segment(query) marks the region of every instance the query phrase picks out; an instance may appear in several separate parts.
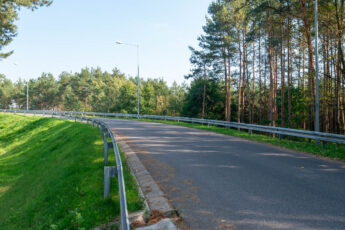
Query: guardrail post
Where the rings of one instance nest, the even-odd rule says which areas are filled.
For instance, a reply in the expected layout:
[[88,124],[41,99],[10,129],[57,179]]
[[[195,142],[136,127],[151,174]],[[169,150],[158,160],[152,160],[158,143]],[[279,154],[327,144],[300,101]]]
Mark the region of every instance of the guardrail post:
[[208,129],[210,127],[210,123],[208,123]]
[[281,134],[279,134],[279,140],[282,140],[283,139],[283,135]]
[[107,165],[108,163],[108,149],[107,134],[105,133],[103,133],[104,147],[104,164]]
[[104,198],[105,198],[109,197],[110,193],[110,178],[112,177],[116,177],[117,175],[117,168],[113,166],[105,166],[104,169]]
[[108,133],[104,133],[103,135],[104,145],[104,164],[107,165],[108,163],[109,148],[113,148],[113,146],[112,142],[108,142],[107,139],[108,137],[109,139],[109,135]]
[[326,146],[327,142],[325,141],[321,141],[322,145],[322,149],[324,150]]
[[252,130],[250,129],[249,128],[248,132],[251,136],[252,133]]

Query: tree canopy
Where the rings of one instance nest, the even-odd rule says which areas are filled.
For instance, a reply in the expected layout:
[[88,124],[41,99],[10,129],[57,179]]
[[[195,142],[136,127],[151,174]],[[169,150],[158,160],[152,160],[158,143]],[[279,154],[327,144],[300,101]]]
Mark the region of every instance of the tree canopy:
[[[152,114],[181,115],[284,127],[314,130],[316,86],[315,49],[313,42],[315,38],[314,21],[314,0],[215,0],[210,4],[203,29],[203,33],[196,38],[199,42],[198,47],[190,47],[191,54],[190,59],[191,67],[190,72],[185,77],[192,80],[190,86],[175,83],[170,87],[161,79],[152,79],[142,80],[140,100],[141,113]],[[52,109],[94,111],[136,113],[137,107],[136,79],[126,76],[116,69],[110,73],[95,69],[84,68],[79,74],[62,73],[57,81],[49,74],[44,74],[40,77],[29,82],[32,109]],[[320,106],[320,130],[326,132],[345,133],[345,73],[344,40],[345,0],[319,0],[319,31],[318,38],[320,45],[318,51]],[[15,103],[22,109],[25,104],[25,86],[23,81],[12,82],[0,75],[0,107],[7,108]],[[51,1],[2,1],[7,6],[14,8],[13,17],[6,16],[11,26],[17,16],[16,11],[20,6],[34,9],[43,5],[49,5]],[[3,30],[9,34],[1,37],[3,42],[1,48],[16,34],[10,30]]]
[[[207,61],[208,70],[205,79],[213,73],[223,73],[217,79],[223,86],[224,115],[223,119],[250,123],[269,124],[273,126],[278,126],[313,130],[315,115],[315,49],[313,42],[315,38],[314,23],[314,0],[216,0],[210,4],[205,24],[203,28],[204,33],[199,37],[199,48],[191,48],[191,64],[195,66],[196,54],[211,55]],[[343,53],[344,47],[344,0],[319,0],[319,36],[320,46],[317,51],[319,55],[320,101],[320,112],[321,130],[328,132],[345,132],[345,116],[344,112],[345,96],[345,61]],[[194,68],[187,77],[199,79],[201,74],[198,68]]]
[[[15,107],[19,109],[26,109],[26,88],[28,83],[29,89],[29,109],[48,110],[88,111],[105,112],[137,113],[137,81],[135,78],[126,76],[117,69],[113,69],[111,73],[103,71],[99,68],[83,68],[80,72],[72,73],[62,72],[56,80],[51,73],[44,73],[39,77],[26,82],[20,80],[14,83],[1,74],[0,77],[0,108],[6,108]],[[188,87],[184,84],[179,85],[175,82],[170,88],[163,79],[150,79],[141,79],[140,90],[140,112],[144,114],[179,115],[183,114],[184,95]]]
[[53,0],[1,0],[0,2],[1,6],[0,11],[0,60],[4,59],[13,53],[13,51],[7,52],[2,52],[3,48],[9,44],[17,34],[17,27],[15,24],[16,20],[18,20],[18,13],[21,8],[27,8],[33,10],[37,9],[38,7],[47,6],[51,4]]

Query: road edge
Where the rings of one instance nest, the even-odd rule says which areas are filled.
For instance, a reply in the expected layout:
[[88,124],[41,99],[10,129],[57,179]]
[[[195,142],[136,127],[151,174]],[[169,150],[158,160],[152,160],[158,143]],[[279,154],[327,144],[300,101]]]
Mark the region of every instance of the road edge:
[[114,129],[111,129],[116,136],[117,142],[127,158],[129,167],[131,171],[135,177],[148,205],[150,210],[157,210],[163,213],[168,217],[176,214],[176,211],[171,205],[161,190],[145,167],[141,162],[136,153],[126,142],[122,136]]

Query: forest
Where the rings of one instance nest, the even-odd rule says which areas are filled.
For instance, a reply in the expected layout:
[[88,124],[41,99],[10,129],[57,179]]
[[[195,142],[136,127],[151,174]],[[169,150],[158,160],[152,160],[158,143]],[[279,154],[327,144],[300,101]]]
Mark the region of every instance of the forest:
[[[345,133],[344,94],[345,75],[344,42],[344,0],[318,0],[318,60],[316,64],[314,43],[315,37],[314,0],[216,0],[210,4],[203,29],[203,33],[197,38],[199,43],[198,47],[189,47],[191,54],[190,58],[191,70],[184,78],[191,79],[189,86],[185,83],[168,86],[163,79],[141,79],[140,90],[140,114],[153,114],[196,117],[310,130],[314,130],[316,86],[316,65],[318,63],[320,119],[320,132]],[[105,72],[98,68],[84,68],[78,73],[61,73],[57,80],[50,74],[43,73],[39,78],[29,80],[30,109],[45,109],[137,113],[137,91],[136,78],[127,76],[115,68],[111,73]],[[19,108],[26,109],[26,82],[22,81],[12,82],[3,75],[0,78],[0,108],[8,108],[15,105]]]
[[[137,113],[137,78],[127,77],[117,69],[113,69],[112,73],[105,72],[98,68],[94,69],[84,68],[78,73],[71,74],[64,72],[60,74],[57,81],[52,74],[43,73],[39,78],[25,82],[20,80],[14,83],[4,76],[0,76],[0,108],[13,108],[26,109],[26,88],[28,83],[29,105],[29,110],[54,110],[77,111],[111,112],[130,113]],[[175,83],[170,87],[161,79],[149,79],[145,80],[141,79],[140,88],[140,112],[143,114],[158,114],[171,115],[175,116],[182,113],[183,100],[186,90],[186,85],[179,85]]]
[[[207,89],[207,82],[214,81],[219,82],[224,90],[223,95],[225,107],[223,120],[262,124],[284,127],[314,130],[316,85],[315,52],[314,42],[315,38],[315,0],[219,0],[213,2],[209,7],[203,34],[199,35],[199,47],[190,47],[192,53],[191,62],[194,67],[188,77],[196,79],[203,79],[204,85],[201,115],[207,117],[207,111],[212,108],[208,105],[211,99]],[[318,53],[319,79],[320,131],[340,133],[345,133],[344,102],[345,59],[343,54],[344,44],[344,0],[318,0]]]

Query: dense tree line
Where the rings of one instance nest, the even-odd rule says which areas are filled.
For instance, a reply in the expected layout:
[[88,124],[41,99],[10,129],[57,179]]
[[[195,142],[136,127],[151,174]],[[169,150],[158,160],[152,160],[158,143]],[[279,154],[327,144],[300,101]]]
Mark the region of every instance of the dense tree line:
[[[135,78],[127,77],[115,68],[111,73],[103,72],[100,68],[94,69],[83,68],[79,73],[74,74],[63,72],[56,81],[52,74],[42,74],[38,79],[32,79],[27,82],[20,80],[14,83],[1,74],[0,77],[0,108],[6,108],[15,107],[21,109],[26,109],[26,88],[28,83],[29,89],[29,109],[46,110],[90,111],[101,112],[137,113],[137,82]],[[170,87],[161,79],[149,79],[145,80],[141,79],[140,90],[140,113],[145,114],[178,115],[182,114],[186,88],[185,84],[179,85],[175,83]]]
[[[190,86],[174,84],[170,87],[161,79],[142,80],[140,102],[142,114],[161,114],[208,118],[313,130],[315,117],[316,74],[314,52],[314,0],[215,0],[209,7],[203,32],[198,38],[199,47],[190,47],[192,69],[185,79],[192,79]],[[79,74],[62,73],[56,81],[51,74],[43,74],[39,79],[29,81],[30,109],[50,109],[136,113],[137,94],[136,89],[136,79],[126,77],[116,69],[111,73],[103,72],[99,69],[83,69]],[[319,4],[319,57],[320,131],[341,133],[345,132],[345,113],[344,109],[345,99],[345,87],[344,28],[345,0],[318,0]],[[7,108],[14,102],[21,108],[25,108],[25,82],[19,81],[14,83],[0,75],[0,107]]]
[[[209,7],[203,34],[199,36],[199,48],[192,48],[191,61],[193,68],[187,77],[197,79],[201,82],[202,96],[202,116],[207,117],[208,113],[216,111],[214,107],[206,103],[208,97],[213,97],[208,89],[210,82],[218,82],[221,87],[224,108],[223,119],[234,121],[313,130],[314,126],[315,95],[316,89],[315,85],[314,32],[314,0],[215,0]],[[345,133],[344,96],[345,70],[344,45],[344,0],[319,0],[319,48],[318,53],[319,57],[320,101],[320,131]],[[220,102],[215,99],[215,104]]]

